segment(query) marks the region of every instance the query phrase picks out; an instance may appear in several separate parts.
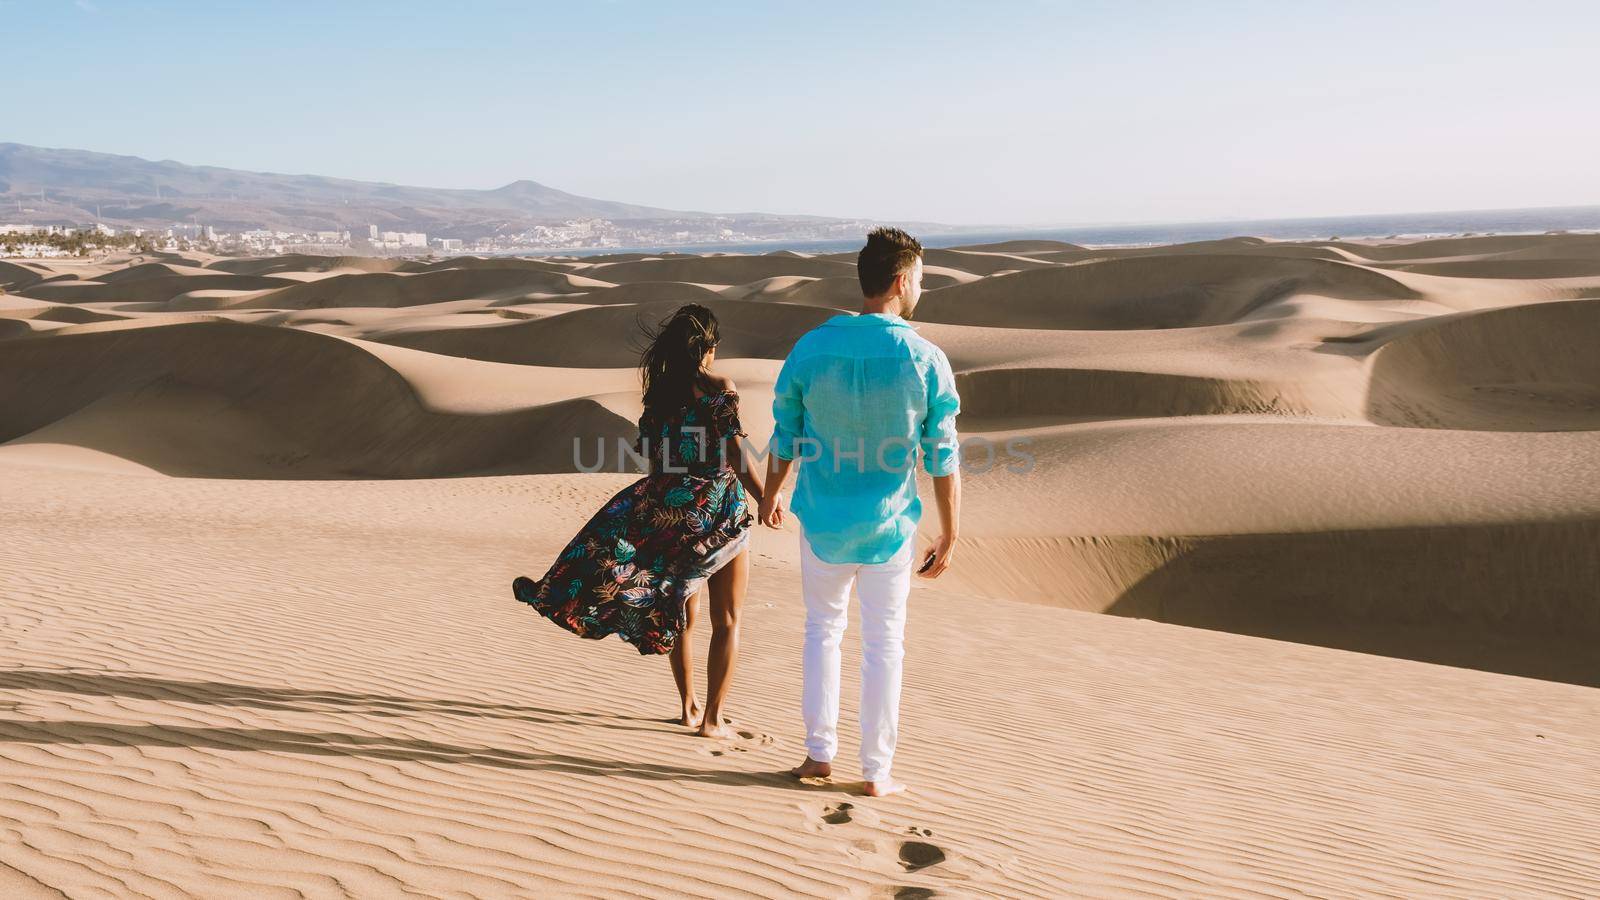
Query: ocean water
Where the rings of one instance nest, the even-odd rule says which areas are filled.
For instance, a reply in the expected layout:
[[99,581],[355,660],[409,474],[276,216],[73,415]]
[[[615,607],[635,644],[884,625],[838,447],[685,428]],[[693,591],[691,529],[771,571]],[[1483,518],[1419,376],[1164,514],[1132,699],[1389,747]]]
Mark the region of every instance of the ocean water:
[[[924,246],[941,248],[1023,239],[1060,241],[1088,246],[1119,246],[1182,243],[1246,236],[1284,240],[1316,240],[1336,238],[1410,238],[1472,234],[1534,234],[1552,231],[1600,231],[1600,205],[1548,208],[1464,211],[1289,219],[1062,227],[1049,229],[964,231],[921,236]],[[550,251],[552,255],[582,256],[626,252],[664,252],[697,253],[716,252],[763,253],[785,250],[810,253],[831,253],[859,250],[863,238],[837,240],[736,243],[710,243],[674,246],[581,249]]]

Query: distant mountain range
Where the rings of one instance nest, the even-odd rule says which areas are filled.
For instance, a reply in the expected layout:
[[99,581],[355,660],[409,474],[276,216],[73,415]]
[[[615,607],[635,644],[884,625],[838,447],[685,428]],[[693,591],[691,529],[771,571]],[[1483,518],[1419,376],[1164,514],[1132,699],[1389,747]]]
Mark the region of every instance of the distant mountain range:
[[[69,224],[99,221],[121,227],[155,227],[191,221],[233,231],[260,228],[284,230],[337,230],[375,223],[381,230],[414,231],[469,239],[572,219],[604,218],[619,222],[674,221],[689,223],[723,220],[744,231],[783,231],[786,227],[849,221],[824,217],[746,213],[721,215],[695,211],[678,211],[579,196],[524,179],[490,190],[437,189],[306,175],[262,173],[78,150],[44,148],[0,142],[0,223]],[[930,223],[904,224],[949,230]]]

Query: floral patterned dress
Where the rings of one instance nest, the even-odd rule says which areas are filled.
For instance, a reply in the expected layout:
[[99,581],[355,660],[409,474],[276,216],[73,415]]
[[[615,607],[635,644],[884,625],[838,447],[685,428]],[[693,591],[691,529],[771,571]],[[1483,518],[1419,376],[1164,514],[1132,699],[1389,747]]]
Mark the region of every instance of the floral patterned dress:
[[725,437],[745,434],[739,421],[737,393],[726,391],[701,396],[666,421],[654,421],[649,411],[641,418],[635,451],[648,460],[651,472],[613,496],[571,541],[541,581],[520,577],[513,582],[514,595],[560,626],[584,638],[599,639],[615,633],[646,655],[672,651],[685,623],[685,604],[709,577],[745,548],[753,519],[744,490],[732,465],[738,460],[721,458]]

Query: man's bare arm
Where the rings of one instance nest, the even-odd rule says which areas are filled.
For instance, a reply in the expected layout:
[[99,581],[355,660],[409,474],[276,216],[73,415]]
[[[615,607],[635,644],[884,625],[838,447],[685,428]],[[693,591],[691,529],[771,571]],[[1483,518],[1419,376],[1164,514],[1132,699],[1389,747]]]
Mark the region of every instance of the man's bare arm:
[[956,467],[949,475],[933,477],[936,504],[942,532],[932,548],[934,559],[926,571],[918,574],[930,579],[939,577],[951,564],[959,529],[961,493],[960,468]]
[[761,500],[759,518],[761,522],[769,527],[778,528],[782,527],[785,517],[785,511],[782,495],[794,465],[794,460],[781,457],[775,453],[770,453],[764,482],[765,488]]

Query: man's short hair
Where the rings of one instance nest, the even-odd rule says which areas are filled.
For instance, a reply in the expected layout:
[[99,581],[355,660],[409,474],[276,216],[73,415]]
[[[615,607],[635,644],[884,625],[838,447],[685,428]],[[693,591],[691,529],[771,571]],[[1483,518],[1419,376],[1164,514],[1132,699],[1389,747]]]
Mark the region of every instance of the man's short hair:
[[890,227],[879,227],[869,233],[866,244],[858,255],[858,277],[865,297],[877,297],[887,293],[898,275],[911,269],[924,252],[920,242],[901,229]]

